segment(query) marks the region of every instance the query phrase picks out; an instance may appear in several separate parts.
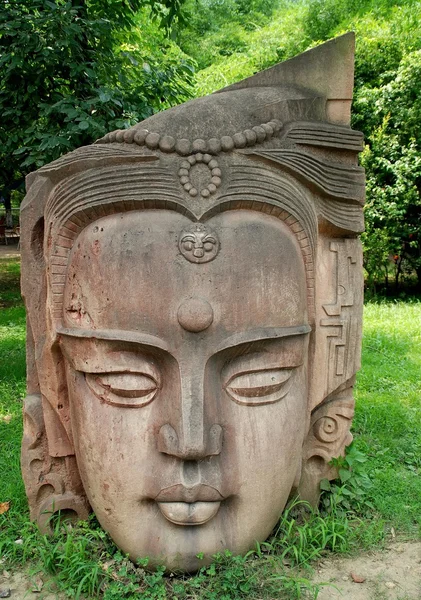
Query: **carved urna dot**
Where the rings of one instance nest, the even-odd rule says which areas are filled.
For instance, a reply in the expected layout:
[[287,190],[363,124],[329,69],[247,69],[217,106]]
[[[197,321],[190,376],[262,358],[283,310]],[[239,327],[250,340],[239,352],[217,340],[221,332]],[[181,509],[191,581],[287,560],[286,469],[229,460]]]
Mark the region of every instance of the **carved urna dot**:
[[362,296],[362,259],[358,234],[363,230],[364,172],[357,164],[357,154],[362,148],[362,135],[349,127],[353,79],[353,35],[347,34],[221,91],[158,114],[125,131],[117,131],[46,166],[27,178],[28,193],[22,208],[22,286],[28,312],[28,395],[25,401],[22,469],[32,517],[48,533],[51,515],[59,510],[84,520],[92,509],[118,546],[134,560],[149,555],[151,566],[163,563],[170,569],[194,570],[219,551],[245,552],[267,538],[292,494],[317,505],[320,479],[336,476],[329,460],[342,454],[352,438],[349,432],[354,406],[352,390],[360,359]]

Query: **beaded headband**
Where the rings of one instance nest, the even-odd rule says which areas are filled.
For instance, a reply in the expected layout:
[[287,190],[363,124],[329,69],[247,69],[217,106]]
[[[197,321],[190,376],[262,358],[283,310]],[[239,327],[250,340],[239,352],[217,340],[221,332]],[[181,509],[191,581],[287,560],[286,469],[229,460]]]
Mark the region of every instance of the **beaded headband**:
[[169,135],[162,135],[153,132],[149,132],[147,129],[134,127],[127,130],[118,130],[107,134],[95,142],[96,144],[115,143],[122,143],[135,144],[139,146],[145,146],[152,150],[158,149],[166,153],[171,153],[175,152],[181,156],[187,156],[193,153],[208,153],[212,155],[217,155],[221,151],[228,152],[234,149],[241,149],[247,147],[251,147],[258,143],[263,143],[271,138],[283,128],[282,122],[274,119],[268,122],[237,133],[232,136],[225,135],[220,138],[213,137],[208,140],[198,139],[191,141],[185,138],[177,139]]

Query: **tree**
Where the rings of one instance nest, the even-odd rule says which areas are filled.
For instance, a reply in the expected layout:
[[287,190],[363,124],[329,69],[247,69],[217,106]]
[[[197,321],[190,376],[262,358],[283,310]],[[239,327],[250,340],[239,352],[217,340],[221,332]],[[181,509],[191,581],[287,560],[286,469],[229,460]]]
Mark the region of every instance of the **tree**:
[[[362,162],[368,172],[367,191],[366,223],[367,229],[364,238],[366,253],[365,263],[368,272],[373,280],[383,272],[387,279],[388,260],[392,257],[395,264],[395,284],[397,288],[401,273],[415,271],[421,284],[421,49],[408,54],[402,59],[393,79],[388,83],[370,92],[372,107],[376,116],[381,122],[379,126],[374,128],[368,135],[368,144],[362,158]],[[360,104],[363,99],[363,93],[361,89],[359,99]]]
[[[0,172],[0,192],[10,207],[11,190],[22,188],[26,173],[81,145],[88,144],[111,129],[127,127],[157,111],[184,100],[190,95],[192,63],[169,39],[165,32],[181,10],[181,0],[48,0],[2,0],[0,14]],[[142,29],[146,29],[149,39],[143,40]]]

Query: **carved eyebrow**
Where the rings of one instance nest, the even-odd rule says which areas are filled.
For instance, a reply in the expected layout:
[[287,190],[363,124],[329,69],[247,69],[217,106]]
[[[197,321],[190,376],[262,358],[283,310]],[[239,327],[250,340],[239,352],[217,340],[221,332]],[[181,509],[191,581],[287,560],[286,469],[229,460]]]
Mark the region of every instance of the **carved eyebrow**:
[[91,330],[72,328],[67,328],[57,327],[56,331],[60,335],[67,337],[91,339],[97,339],[107,341],[123,341],[135,343],[162,349],[163,350],[169,352],[169,347],[164,341],[157,337],[149,334],[140,334],[126,330],[108,329]]
[[216,352],[219,352],[223,350],[243,344],[268,339],[274,339],[286,337],[290,337],[300,335],[304,335],[311,332],[311,328],[308,324],[303,325],[277,328],[261,328],[235,334],[230,337],[217,347]]
[[[161,339],[155,336],[148,334],[141,334],[125,330],[109,329],[90,330],[73,328],[66,328],[58,327],[56,330],[58,334],[66,337],[88,339],[97,339],[107,341],[124,341],[159,348],[171,354],[169,346]],[[223,350],[243,344],[268,339],[268,340],[307,334],[311,331],[311,327],[306,324],[304,325],[276,328],[261,328],[235,334],[230,337],[217,347],[213,353],[219,352]]]

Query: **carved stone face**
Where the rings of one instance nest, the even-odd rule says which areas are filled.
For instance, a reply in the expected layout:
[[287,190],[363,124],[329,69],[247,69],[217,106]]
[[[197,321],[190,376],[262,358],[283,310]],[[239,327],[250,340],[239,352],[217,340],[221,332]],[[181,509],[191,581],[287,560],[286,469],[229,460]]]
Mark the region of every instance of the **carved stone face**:
[[170,568],[196,569],[202,564],[195,555],[202,551],[207,557],[226,548],[239,552],[247,551],[258,540],[264,540],[276,523],[300,471],[303,440],[308,428],[307,393],[307,357],[308,335],[305,273],[299,244],[283,222],[262,213],[244,210],[221,213],[198,227],[185,216],[173,211],[144,210],[104,217],[84,229],[74,244],[66,277],[64,297],[64,328],[58,331],[65,360],[77,461],[87,496],[101,524],[130,557],[150,556],[153,564],[163,561]]

